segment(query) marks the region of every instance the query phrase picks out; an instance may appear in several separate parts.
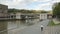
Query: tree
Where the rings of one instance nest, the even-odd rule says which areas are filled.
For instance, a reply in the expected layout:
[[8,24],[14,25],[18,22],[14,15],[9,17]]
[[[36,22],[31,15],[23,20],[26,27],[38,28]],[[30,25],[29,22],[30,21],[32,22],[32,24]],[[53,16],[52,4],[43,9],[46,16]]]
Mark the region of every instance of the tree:
[[55,3],[52,8],[53,10],[53,15],[54,15],[58,18],[60,18],[60,2],[56,3]]
[[46,11],[42,10],[41,13],[49,13]]
[[13,13],[20,12],[18,9],[8,9],[8,13]]

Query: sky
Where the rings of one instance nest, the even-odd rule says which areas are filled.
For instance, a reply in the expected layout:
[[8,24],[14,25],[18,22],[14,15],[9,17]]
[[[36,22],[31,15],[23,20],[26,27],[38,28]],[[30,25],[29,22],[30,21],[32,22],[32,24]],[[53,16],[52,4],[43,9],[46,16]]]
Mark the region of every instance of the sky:
[[36,10],[52,10],[52,5],[57,2],[60,2],[60,0],[0,0],[0,4],[8,5],[8,8],[14,8],[19,9],[23,9]]

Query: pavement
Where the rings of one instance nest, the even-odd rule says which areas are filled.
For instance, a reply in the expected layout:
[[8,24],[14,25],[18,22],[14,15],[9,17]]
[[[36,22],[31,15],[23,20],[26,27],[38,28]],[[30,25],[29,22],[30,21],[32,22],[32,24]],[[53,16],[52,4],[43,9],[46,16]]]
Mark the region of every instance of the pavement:
[[56,26],[49,26],[44,29],[44,33],[47,34],[60,34],[60,25]]
[[45,32],[43,32],[47,30],[41,31],[41,25],[45,26],[44,27],[45,30],[49,22],[48,18],[47,20],[43,20],[43,21],[31,26],[24,27],[20,29],[17,29],[8,31],[8,34],[45,34]]

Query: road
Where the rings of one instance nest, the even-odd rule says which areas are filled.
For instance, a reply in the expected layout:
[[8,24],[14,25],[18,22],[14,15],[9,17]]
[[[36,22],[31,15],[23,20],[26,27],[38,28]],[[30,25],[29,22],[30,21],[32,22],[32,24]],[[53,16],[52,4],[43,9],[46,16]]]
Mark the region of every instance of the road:
[[37,24],[30,26],[29,26],[26,28],[19,30],[13,32],[13,34],[44,34],[43,31],[42,33],[40,28],[41,24],[45,27],[44,28],[46,27],[49,21],[50,20],[45,20],[41,22],[40,22]]

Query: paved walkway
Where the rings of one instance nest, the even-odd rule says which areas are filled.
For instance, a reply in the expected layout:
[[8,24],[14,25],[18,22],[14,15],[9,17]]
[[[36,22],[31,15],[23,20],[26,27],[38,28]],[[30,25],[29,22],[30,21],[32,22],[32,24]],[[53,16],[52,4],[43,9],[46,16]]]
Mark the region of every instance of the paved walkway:
[[48,26],[50,27],[46,27],[44,30],[44,33],[47,34],[60,34],[60,26]]

